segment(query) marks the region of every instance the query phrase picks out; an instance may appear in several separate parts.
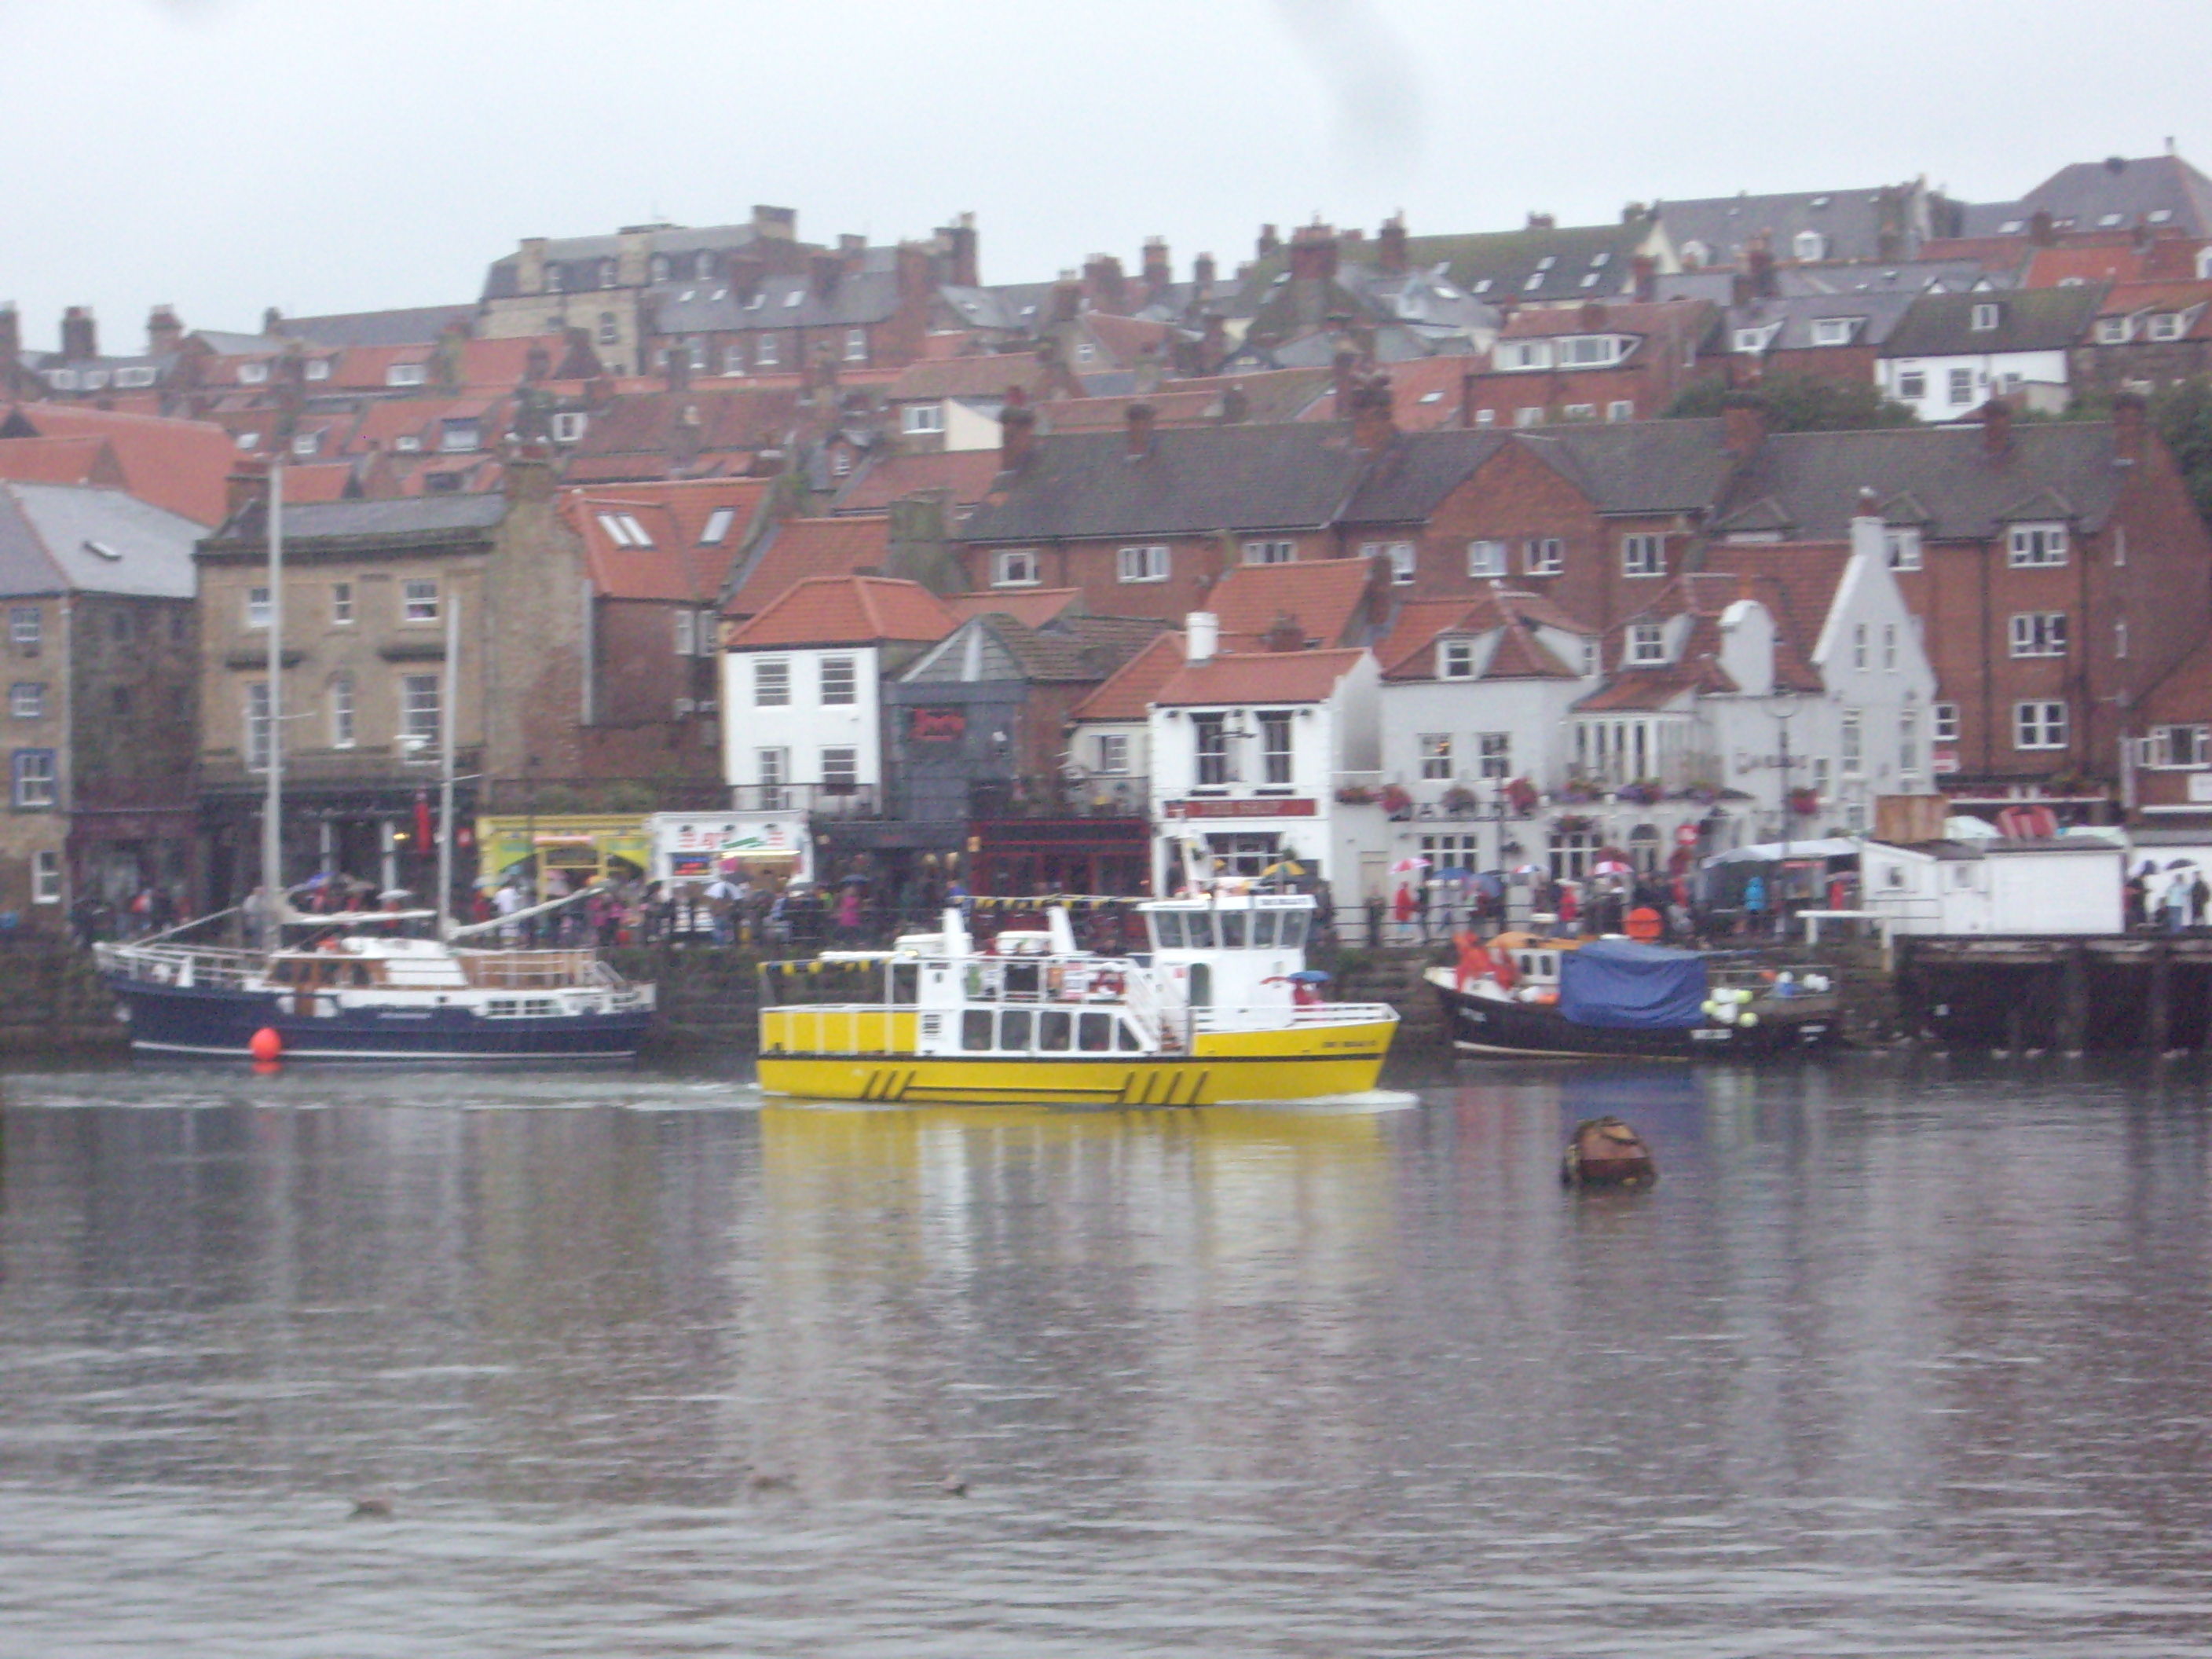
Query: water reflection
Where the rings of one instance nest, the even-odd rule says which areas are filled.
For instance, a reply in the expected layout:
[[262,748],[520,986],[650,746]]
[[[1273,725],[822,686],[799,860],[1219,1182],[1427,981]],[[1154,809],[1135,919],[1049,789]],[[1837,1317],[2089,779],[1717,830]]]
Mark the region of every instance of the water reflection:
[[[865,1110],[769,1106],[720,1079],[347,1079],[145,1072],[9,1079],[0,1182],[0,1553],[23,1563],[7,1622],[27,1651],[196,1654],[327,1651],[332,1607],[365,1652],[1316,1653],[2212,1652],[2197,1554],[2212,1499],[2190,1473],[2206,1437],[2207,1131],[2200,1079],[2151,1071],[1914,1067],[1862,1061],[1808,1071],[1503,1067],[1442,1079],[1412,1111]],[[1563,1194],[1555,1170],[1567,1127],[1608,1112],[1634,1120],[1658,1146],[1663,1181],[1650,1194]],[[362,1491],[392,1494],[388,1528],[343,1522]]]

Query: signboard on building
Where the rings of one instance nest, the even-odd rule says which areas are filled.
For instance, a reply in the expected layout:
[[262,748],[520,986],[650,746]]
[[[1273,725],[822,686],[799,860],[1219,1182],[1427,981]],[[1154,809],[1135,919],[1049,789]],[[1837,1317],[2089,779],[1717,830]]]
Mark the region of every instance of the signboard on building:
[[661,880],[704,880],[726,871],[788,876],[807,874],[808,838],[805,819],[798,814],[766,815],[731,811],[724,813],[660,813],[651,818],[654,878]]
[[919,742],[957,742],[964,737],[967,722],[966,712],[957,708],[915,708],[909,713],[908,734],[910,740]]
[[1197,799],[1170,800],[1164,805],[1168,817],[1231,819],[1317,817],[1317,802],[1310,798],[1298,799]]

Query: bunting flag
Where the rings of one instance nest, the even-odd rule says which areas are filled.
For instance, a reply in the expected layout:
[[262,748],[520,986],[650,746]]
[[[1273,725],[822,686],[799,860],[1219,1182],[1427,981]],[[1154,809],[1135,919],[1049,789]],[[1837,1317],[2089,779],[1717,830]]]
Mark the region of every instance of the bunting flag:
[[426,792],[418,790],[415,804],[415,830],[418,851],[429,852],[435,843],[432,816]]

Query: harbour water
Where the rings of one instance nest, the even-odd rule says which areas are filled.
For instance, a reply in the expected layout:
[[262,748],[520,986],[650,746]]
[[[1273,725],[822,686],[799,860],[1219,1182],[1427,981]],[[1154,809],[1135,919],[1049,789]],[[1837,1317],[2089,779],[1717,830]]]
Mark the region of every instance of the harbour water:
[[[0,1659],[299,1656],[1612,1656],[2212,1655],[2212,1118],[2195,1067],[1849,1059],[1774,1072],[1500,1067],[1437,1073],[1407,1097],[1294,1110],[842,1109],[769,1105],[732,1079],[630,1073],[582,1079],[123,1069],[0,1079]],[[1555,1177],[1567,1128],[1611,1110],[1645,1130],[1664,1172],[1650,1194],[1570,1195]]]

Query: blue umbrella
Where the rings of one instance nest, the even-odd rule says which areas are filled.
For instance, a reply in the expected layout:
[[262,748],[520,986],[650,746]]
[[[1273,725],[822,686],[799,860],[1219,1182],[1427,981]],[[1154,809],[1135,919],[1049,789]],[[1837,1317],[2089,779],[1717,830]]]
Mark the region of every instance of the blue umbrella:
[[1311,984],[1327,982],[1333,975],[1321,970],[1304,969],[1286,976],[1291,981]]
[[1453,867],[1445,869],[1436,872],[1435,879],[1451,881],[1464,881],[1473,879],[1473,872],[1464,868]]

